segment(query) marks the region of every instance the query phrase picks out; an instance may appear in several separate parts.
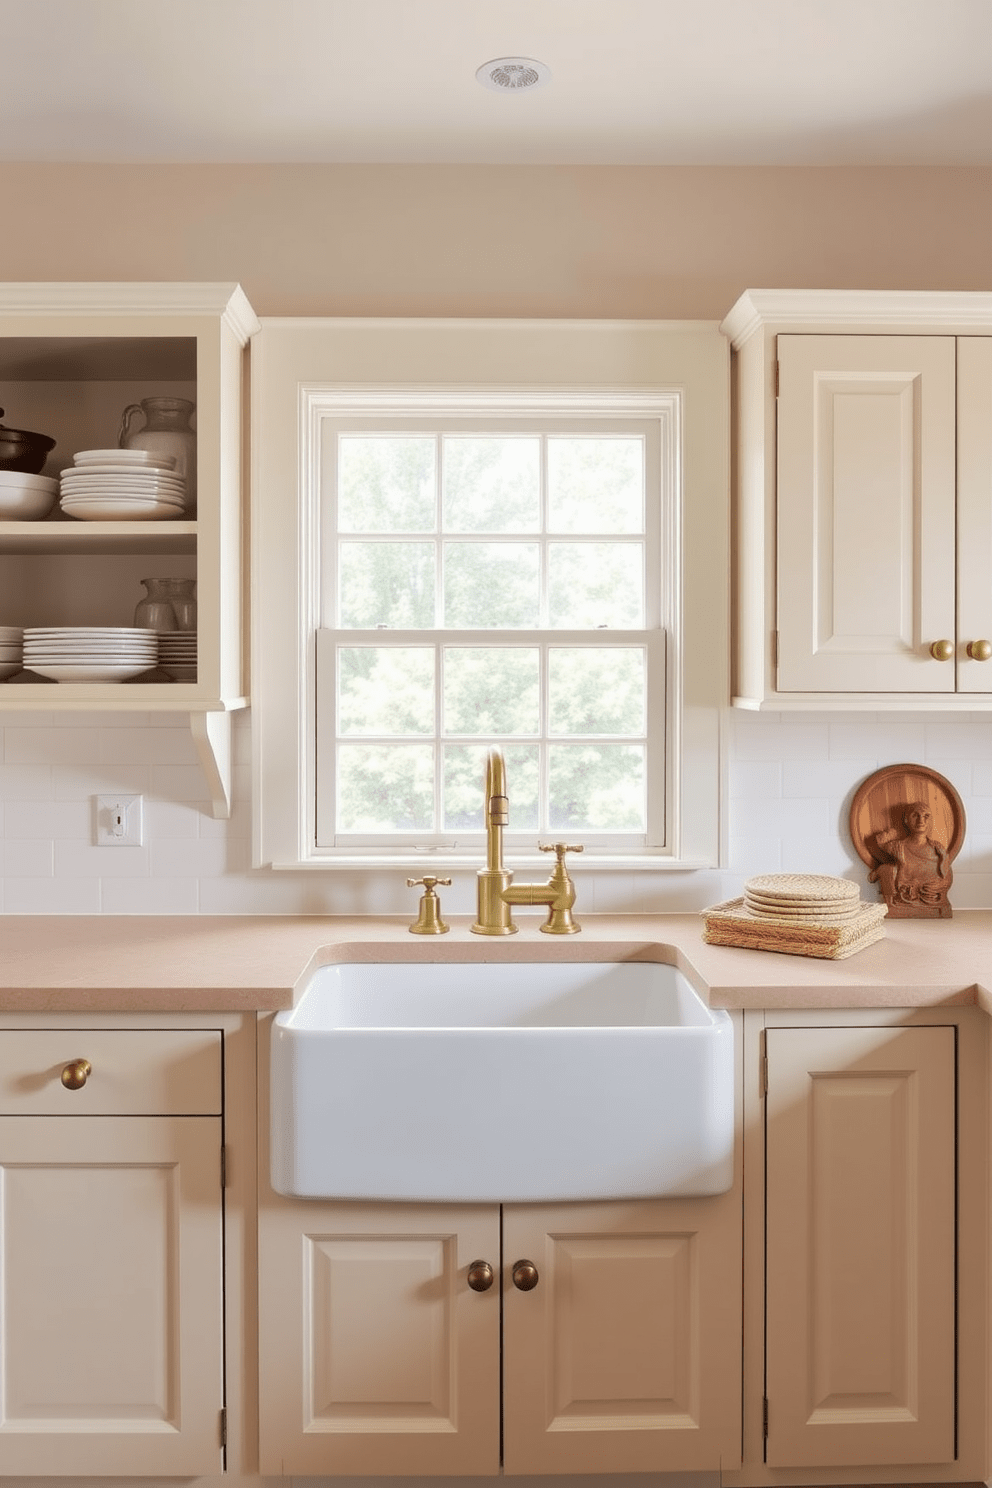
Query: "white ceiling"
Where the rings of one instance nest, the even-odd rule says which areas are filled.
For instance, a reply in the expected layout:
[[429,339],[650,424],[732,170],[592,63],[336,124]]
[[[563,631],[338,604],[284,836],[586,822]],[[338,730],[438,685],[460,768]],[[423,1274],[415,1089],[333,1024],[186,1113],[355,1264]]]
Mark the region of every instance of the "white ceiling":
[[[992,165],[992,0],[0,0],[0,161],[300,162],[614,164],[889,164]],[[534,92],[494,93],[474,81],[478,66],[504,54],[534,57],[551,68],[551,84]]]

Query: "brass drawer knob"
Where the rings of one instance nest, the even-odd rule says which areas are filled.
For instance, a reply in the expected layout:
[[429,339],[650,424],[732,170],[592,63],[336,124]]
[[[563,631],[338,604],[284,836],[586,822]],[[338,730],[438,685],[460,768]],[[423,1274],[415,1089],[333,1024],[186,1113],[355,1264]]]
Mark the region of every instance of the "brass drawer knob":
[[66,1089],[75,1090],[83,1087],[92,1071],[92,1067],[89,1061],[85,1059],[76,1059],[67,1064],[61,1072],[61,1082]]
[[967,653],[970,658],[977,661],[988,661],[992,655],[992,643],[987,639],[978,639],[969,643],[967,647]]
[[951,640],[941,639],[933,642],[930,646],[930,654],[935,660],[942,661],[947,661],[953,658],[954,652],[954,644]]
[[524,1259],[520,1261],[513,1267],[512,1278],[514,1286],[521,1291],[530,1291],[538,1285],[539,1275],[537,1268],[532,1261]]
[[475,1292],[485,1292],[492,1287],[494,1280],[494,1273],[492,1265],[483,1260],[474,1260],[469,1267],[467,1277],[469,1287]]

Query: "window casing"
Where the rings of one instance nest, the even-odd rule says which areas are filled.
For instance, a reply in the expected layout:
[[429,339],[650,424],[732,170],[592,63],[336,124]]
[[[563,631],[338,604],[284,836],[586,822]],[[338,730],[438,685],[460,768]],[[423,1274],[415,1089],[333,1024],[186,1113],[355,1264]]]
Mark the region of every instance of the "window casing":
[[[343,745],[394,742],[361,725],[359,742],[341,732],[341,653],[379,647],[428,651],[439,684],[435,694],[437,749],[479,750],[498,742],[507,752],[511,819],[509,838],[517,865],[539,861],[537,838],[552,833],[586,842],[584,865],[611,868],[714,866],[719,860],[719,716],[726,697],[728,398],[726,346],[716,327],[613,323],[373,322],[264,322],[253,346],[253,697],[254,857],[257,866],[300,868],[416,867],[421,872],[432,850],[450,867],[477,867],[482,837],[466,826],[466,816],[444,817],[442,766],[433,769],[437,819],[401,832],[367,830],[370,821],[338,821],[332,762]],[[328,505],[341,433],[424,431],[432,438],[493,433],[531,438],[636,434],[645,447],[645,523],[641,533],[560,533],[543,516],[537,532],[466,532],[439,521],[426,537],[442,589],[445,542],[486,542],[495,553],[533,538],[544,583],[555,542],[642,544],[644,606],[640,624],[570,623],[568,612],[541,610],[538,626],[449,623],[443,606],[429,627],[388,625],[339,609],[338,546],[363,539],[385,542],[394,534],[339,531]],[[528,816],[524,775],[517,769],[520,821],[514,814],[514,750],[523,742],[548,756],[560,742],[548,728],[554,665],[574,653],[614,648],[642,655],[647,686],[644,727],[646,808],[639,830],[586,830]],[[446,726],[443,676],[466,652],[486,646],[539,652],[542,720],[537,737]],[[396,382],[384,387],[368,375],[388,341]],[[631,743],[618,734],[594,743]]]

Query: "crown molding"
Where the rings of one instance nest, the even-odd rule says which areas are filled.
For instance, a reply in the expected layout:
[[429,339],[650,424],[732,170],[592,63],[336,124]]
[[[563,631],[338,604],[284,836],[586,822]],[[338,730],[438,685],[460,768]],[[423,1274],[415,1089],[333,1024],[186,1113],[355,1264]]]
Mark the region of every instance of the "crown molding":
[[737,350],[759,330],[772,327],[775,331],[832,329],[855,333],[860,329],[876,331],[943,331],[950,334],[987,334],[992,332],[992,294],[979,292],[810,290],[749,290],[742,294],[719,327]]
[[204,315],[221,317],[243,345],[261,326],[240,285],[233,283],[191,282],[150,282],[0,282],[0,314],[6,317],[46,315],[121,317],[139,315]]

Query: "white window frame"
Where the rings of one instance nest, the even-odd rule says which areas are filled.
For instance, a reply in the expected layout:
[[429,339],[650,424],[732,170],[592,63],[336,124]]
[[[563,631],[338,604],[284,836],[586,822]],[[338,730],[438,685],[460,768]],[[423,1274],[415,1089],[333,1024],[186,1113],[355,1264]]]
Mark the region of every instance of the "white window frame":
[[[726,344],[716,323],[436,321],[264,321],[252,349],[253,420],[252,563],[253,855],[255,866],[294,869],[416,868],[423,872],[425,856],[407,847],[316,847],[316,707],[317,635],[321,623],[321,433],[325,419],[400,414],[428,418],[450,408],[501,418],[584,417],[612,411],[617,417],[659,419],[663,422],[662,457],[672,462],[663,475],[675,497],[661,510],[661,625],[666,641],[666,719],[665,842],[639,853],[598,851],[583,866],[620,869],[711,867],[720,863],[720,717],[728,695],[729,361]],[[478,851],[444,853],[447,868],[476,867]],[[393,375],[379,382],[368,373],[388,367]],[[424,632],[428,642],[456,633]]]

